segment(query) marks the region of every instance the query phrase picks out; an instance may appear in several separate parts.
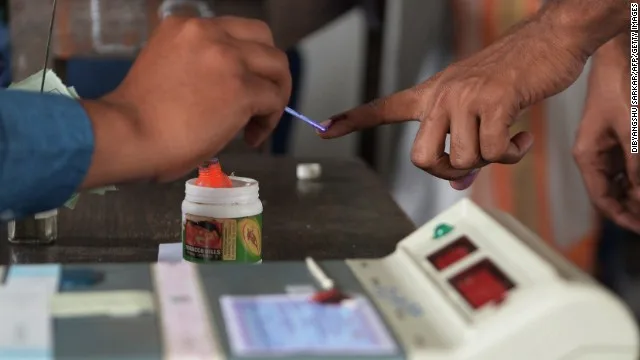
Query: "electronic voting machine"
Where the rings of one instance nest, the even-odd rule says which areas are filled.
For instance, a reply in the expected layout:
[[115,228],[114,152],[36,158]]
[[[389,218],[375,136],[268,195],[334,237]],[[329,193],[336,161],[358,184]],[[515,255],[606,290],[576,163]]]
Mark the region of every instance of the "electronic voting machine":
[[[514,219],[501,213],[485,212],[466,199],[441,214],[399,243],[395,252],[385,258],[338,261],[318,261],[315,272],[304,262],[266,262],[260,265],[198,265],[186,262],[143,264],[14,265],[4,268],[0,290],[0,359],[410,359],[433,360],[639,360],[639,334],[634,317],[621,301],[548,247]],[[313,301],[322,288],[317,271],[347,298],[335,303]]]

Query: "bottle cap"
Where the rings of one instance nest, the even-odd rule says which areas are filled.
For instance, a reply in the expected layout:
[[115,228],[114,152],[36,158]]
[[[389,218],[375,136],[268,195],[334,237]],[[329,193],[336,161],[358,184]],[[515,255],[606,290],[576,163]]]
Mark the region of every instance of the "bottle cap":
[[196,181],[196,185],[205,187],[218,188],[229,188],[233,187],[231,179],[224,173],[218,160],[217,159],[213,159],[202,165],[199,169],[199,175]]

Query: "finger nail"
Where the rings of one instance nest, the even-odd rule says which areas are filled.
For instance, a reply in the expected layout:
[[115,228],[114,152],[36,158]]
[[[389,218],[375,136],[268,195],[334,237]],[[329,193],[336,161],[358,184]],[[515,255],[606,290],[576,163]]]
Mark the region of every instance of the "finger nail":
[[328,131],[332,124],[333,124],[333,120],[329,119],[331,120],[327,120],[320,123],[321,126],[325,128],[325,130],[324,131],[317,129],[316,128],[316,133],[318,134],[322,134],[327,131]]
[[321,125],[327,129],[330,128],[334,121],[335,120],[329,119],[331,120],[327,120],[320,123],[320,125]]
[[454,189],[459,190],[464,190],[471,186],[472,184],[475,180],[480,170],[481,169],[473,169],[469,174],[462,178],[457,180],[451,181],[450,184]]

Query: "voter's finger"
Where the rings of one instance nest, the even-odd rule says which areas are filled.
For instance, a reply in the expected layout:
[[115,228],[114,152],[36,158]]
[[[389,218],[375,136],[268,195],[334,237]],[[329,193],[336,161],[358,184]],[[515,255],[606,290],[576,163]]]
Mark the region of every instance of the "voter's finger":
[[482,162],[482,158],[480,152],[478,132],[479,126],[477,117],[475,113],[469,111],[463,107],[452,108],[450,147],[450,159],[451,165],[457,169],[463,170],[476,168]]
[[449,123],[448,114],[443,109],[437,109],[432,112],[422,122],[414,142],[411,154],[411,159],[414,165],[422,169],[432,175],[442,179],[453,180],[460,179],[471,172],[468,170],[462,170],[454,168],[450,162],[450,156],[445,151],[446,137],[449,130]]
[[533,135],[527,132],[521,132],[517,134],[512,138],[510,134],[509,128],[513,121],[512,117],[508,112],[502,111],[491,111],[481,115],[479,137],[480,149],[482,158],[490,163],[514,164],[519,162],[526,154],[533,144]]
[[425,106],[426,98],[425,94],[426,88],[423,86],[417,86],[373,101],[332,117],[327,121],[322,124],[328,127],[328,131],[318,134],[325,139],[340,137],[356,131],[381,125],[415,120],[419,121],[423,119],[426,115],[427,110]]
[[472,170],[469,174],[468,174],[462,178],[455,180],[450,181],[450,185],[453,189],[458,190],[460,191],[465,190],[471,186],[476,179],[480,172],[481,168],[480,168]]

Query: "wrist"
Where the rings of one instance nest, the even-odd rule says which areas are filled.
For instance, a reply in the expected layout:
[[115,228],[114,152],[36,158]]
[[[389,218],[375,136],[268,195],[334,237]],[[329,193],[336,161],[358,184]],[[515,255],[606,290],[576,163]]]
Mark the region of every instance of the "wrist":
[[600,47],[595,53],[593,57],[593,63],[598,64],[625,67],[630,67],[630,39],[629,34],[621,34]]
[[148,147],[137,125],[137,116],[135,112],[124,107],[102,100],[81,100],[81,104],[85,110],[92,124],[95,139],[94,150],[89,170],[81,187],[85,189],[136,181],[145,181],[153,178],[154,167],[152,162],[153,158],[148,151]]
[[601,46],[622,33],[626,33],[629,27],[630,1],[624,0],[551,0],[543,7],[538,15],[537,20],[543,23],[555,36],[562,46],[581,57],[587,58],[595,53]]

